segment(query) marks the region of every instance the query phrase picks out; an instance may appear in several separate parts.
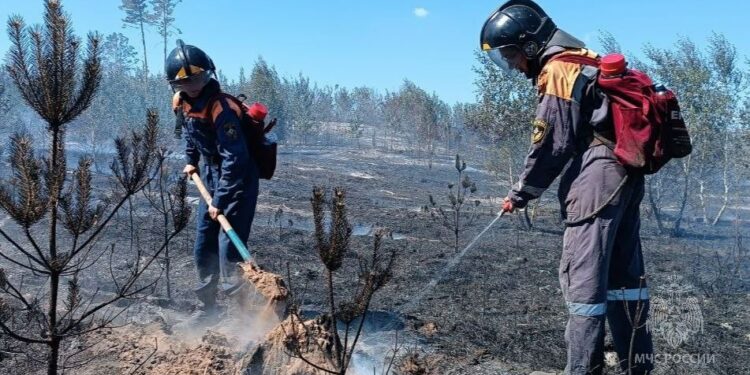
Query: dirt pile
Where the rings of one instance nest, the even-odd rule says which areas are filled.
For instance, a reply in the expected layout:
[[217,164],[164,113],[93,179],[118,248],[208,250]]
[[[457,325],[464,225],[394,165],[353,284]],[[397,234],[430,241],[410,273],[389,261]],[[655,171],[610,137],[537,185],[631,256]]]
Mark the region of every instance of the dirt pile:
[[396,373],[400,375],[437,375],[436,367],[437,360],[428,356],[415,351],[411,351],[401,358],[396,368]]
[[102,361],[94,361],[84,369],[80,369],[80,374],[88,374],[121,373],[147,375],[161,375],[165,374],[180,375],[218,375],[234,373],[236,364],[243,353],[236,352],[237,345],[224,335],[208,330],[199,340],[190,340],[164,330],[163,324],[151,324],[144,326],[128,325],[108,330],[92,337],[92,341],[97,341],[95,349]]
[[[89,343],[99,355],[81,374],[128,373],[145,375],[274,374],[295,375],[314,374],[303,361],[290,359],[288,348],[304,347],[303,354],[314,363],[325,363],[324,351],[330,349],[328,330],[320,322],[312,321],[301,323],[297,320],[279,321],[285,311],[288,292],[285,282],[280,276],[260,269],[252,265],[243,265],[244,278],[255,286],[254,291],[239,298],[227,299],[227,309],[219,323],[208,329],[181,324],[187,319],[183,312],[172,311],[161,316],[147,316],[142,323],[133,323],[94,334]],[[245,358],[254,359],[252,366],[262,366],[264,370],[256,371],[244,366]],[[323,346],[306,347],[308,339]],[[279,367],[281,372],[271,372],[264,369]],[[298,337],[296,344],[292,344],[292,337]]]
[[427,322],[418,329],[419,332],[425,336],[429,338],[430,338],[438,334],[439,330],[439,327],[436,322]]
[[234,372],[237,355],[232,351],[230,342],[225,336],[209,331],[203,336],[199,345],[195,347],[188,347],[184,346],[155,354],[151,362],[152,366],[146,374],[173,374],[178,375],[226,374]]
[[260,293],[271,303],[282,303],[286,301],[289,292],[283,278],[278,275],[261,269],[253,263],[241,263],[240,266],[243,270],[245,279],[251,282]]
[[264,342],[260,344],[243,359],[240,374],[289,375],[321,375],[326,373],[316,369],[307,362],[326,368],[333,368],[330,363],[333,344],[330,322],[320,318],[302,322],[297,317],[291,316],[266,335]]

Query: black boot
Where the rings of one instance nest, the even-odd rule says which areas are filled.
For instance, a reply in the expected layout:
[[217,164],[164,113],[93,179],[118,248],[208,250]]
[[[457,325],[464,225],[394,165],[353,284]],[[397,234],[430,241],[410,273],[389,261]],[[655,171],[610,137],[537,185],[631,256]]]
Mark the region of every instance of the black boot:
[[248,298],[248,285],[244,279],[242,271],[238,265],[234,264],[233,267],[228,267],[229,269],[225,276],[219,284],[219,288],[226,298],[227,304],[227,312],[228,318],[236,318],[245,316],[247,308]]
[[220,318],[220,313],[217,302],[218,281],[218,277],[211,277],[210,281],[202,283],[200,287],[194,290],[198,299],[201,303],[191,316],[183,323],[187,326],[193,328],[201,328],[213,326],[219,322]]

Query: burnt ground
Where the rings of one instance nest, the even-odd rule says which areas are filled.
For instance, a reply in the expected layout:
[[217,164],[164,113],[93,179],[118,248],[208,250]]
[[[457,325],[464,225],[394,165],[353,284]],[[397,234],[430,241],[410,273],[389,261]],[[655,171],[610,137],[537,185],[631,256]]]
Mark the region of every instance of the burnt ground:
[[[407,153],[343,147],[295,147],[293,152],[282,152],[278,174],[272,181],[263,181],[250,244],[259,264],[269,270],[286,275],[288,263],[294,291],[308,310],[322,310],[324,279],[312,239],[310,197],[313,185],[346,188],[349,218],[354,228],[352,251],[334,282],[344,296],[356,280],[356,252],[366,252],[372,244],[371,227],[382,226],[395,232],[385,245],[398,253],[393,280],[376,295],[372,308],[396,322],[409,347],[430,358],[435,374],[526,374],[534,370],[561,372],[565,363],[564,329],[567,316],[557,279],[563,227],[557,218],[557,204],[549,191],[538,210],[534,229],[526,229],[517,215],[500,219],[431,291],[424,288],[458,253],[438,239],[447,234],[420,208],[428,203],[429,193],[444,204],[448,184],[457,178],[451,155],[440,155],[430,170],[426,160]],[[670,238],[656,233],[654,222],[644,218],[643,241],[652,296],[669,305],[681,308],[669,310],[671,320],[655,328],[656,351],[663,354],[659,374],[741,374],[750,372],[750,282],[750,257],[742,241],[749,228],[741,223],[721,223],[717,228],[690,222],[682,238]],[[172,245],[173,301],[165,299],[164,279],[150,299],[136,302],[122,318],[126,334],[104,334],[98,357],[73,373],[91,374],[147,371],[148,365],[137,369],[138,360],[161,361],[150,365],[152,369],[178,359],[168,355],[151,357],[153,336],[175,343],[168,327],[152,335],[142,328],[182,320],[195,306],[190,290],[194,276],[190,252],[192,234],[189,230]],[[470,175],[479,188],[474,196],[481,201],[475,225],[467,229],[460,242],[464,245],[492,219],[507,188],[483,168],[479,157],[466,156]],[[113,257],[116,270],[132,262],[127,215],[123,213],[101,241],[102,246],[117,242]],[[85,289],[111,290],[109,267],[97,266],[82,279]],[[1,373],[30,373],[37,367],[22,355],[4,355]],[[142,244],[150,242],[149,231],[157,226],[148,214],[136,212]],[[688,307],[698,306],[703,327],[679,325]],[[221,368],[203,373],[228,373],[236,354],[220,352]],[[380,347],[390,345],[393,329],[378,337]],[[669,332],[689,332],[678,342],[667,340]],[[385,350],[371,349],[368,356],[386,356]],[[414,301],[418,294],[426,293],[422,301]],[[123,340],[140,344],[124,347]],[[11,231],[14,224],[7,222],[3,224]]]

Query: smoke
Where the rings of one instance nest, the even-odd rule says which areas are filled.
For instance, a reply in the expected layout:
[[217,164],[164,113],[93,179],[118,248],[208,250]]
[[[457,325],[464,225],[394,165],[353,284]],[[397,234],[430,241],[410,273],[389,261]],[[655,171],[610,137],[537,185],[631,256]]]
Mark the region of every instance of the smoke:
[[355,355],[352,360],[352,364],[351,371],[352,375],[371,375],[377,373],[377,369],[379,368],[376,364],[369,360]]
[[268,333],[281,322],[274,309],[274,305],[268,301],[259,293],[252,286],[246,302],[240,303],[232,303],[228,306],[227,317],[218,325],[211,329],[228,337],[235,344],[233,349],[239,351],[246,351],[253,345],[263,340],[267,333]]
[[417,336],[405,332],[405,325],[401,316],[395,313],[383,311],[369,311],[363,327],[363,334],[358,343],[353,356],[350,370],[353,375],[361,375],[384,374],[390,363],[395,363],[397,358],[404,354],[407,348],[416,348],[420,346]]
[[[226,337],[231,345],[231,349],[238,352],[244,352],[248,350],[254,345],[262,341],[273,328],[279,325],[280,320],[274,309],[274,305],[270,303],[251,286],[247,295],[227,302],[226,310],[222,313],[221,320],[215,325],[207,327],[198,327],[181,324],[175,325],[176,336],[183,342],[189,344],[199,344],[207,331],[213,331]],[[180,320],[184,321],[189,318],[183,315]]]

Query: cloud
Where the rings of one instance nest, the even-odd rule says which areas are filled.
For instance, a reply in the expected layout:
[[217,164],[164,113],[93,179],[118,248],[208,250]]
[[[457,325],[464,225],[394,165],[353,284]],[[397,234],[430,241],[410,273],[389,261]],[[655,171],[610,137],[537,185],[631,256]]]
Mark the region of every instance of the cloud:
[[419,8],[415,8],[413,12],[416,17],[420,18],[424,18],[428,16],[429,15],[429,11],[426,9],[422,7],[417,7]]

